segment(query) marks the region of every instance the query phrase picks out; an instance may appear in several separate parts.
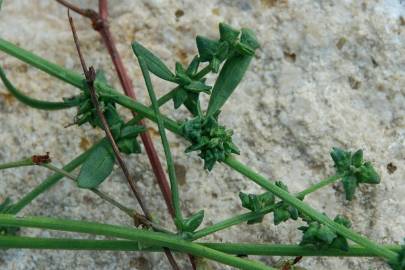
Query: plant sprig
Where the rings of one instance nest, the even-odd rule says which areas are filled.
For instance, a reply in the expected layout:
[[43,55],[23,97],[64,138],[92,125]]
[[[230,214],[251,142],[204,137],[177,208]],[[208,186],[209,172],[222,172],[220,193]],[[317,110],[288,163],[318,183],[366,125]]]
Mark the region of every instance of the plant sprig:
[[[199,55],[195,56],[186,69],[177,62],[174,73],[153,53],[138,43],[133,43],[132,48],[138,58],[152,104],[151,109],[117,92],[103,79],[83,81],[80,75],[51,63],[0,39],[0,49],[40,69],[81,89],[81,95],[71,99],[65,100],[63,104],[79,106],[78,125],[88,122],[94,126],[111,128],[111,138],[116,141],[124,140],[123,147],[119,147],[118,152],[131,153],[138,152],[137,145],[130,145],[135,137],[143,130],[135,125],[143,116],[157,122],[167,162],[177,226],[179,235],[175,236],[165,233],[158,235],[144,231],[141,237],[134,228],[130,231],[86,223],[66,222],[80,231],[115,236],[142,242],[143,247],[171,248],[175,250],[212,259],[244,269],[272,269],[246,260],[232,258],[227,255],[211,250],[203,250],[201,246],[190,242],[201,237],[243,222],[253,223],[262,222],[265,214],[273,212],[275,225],[290,219],[295,220],[301,217],[308,224],[299,228],[303,233],[302,246],[310,246],[310,254],[318,254],[321,247],[341,255],[351,250],[348,239],[362,246],[362,252],[384,258],[396,269],[403,269],[403,252],[380,245],[353,231],[348,220],[339,216],[332,220],[324,214],[317,211],[303,201],[307,195],[342,178],[347,200],[352,200],[357,186],[362,183],[378,184],[381,180],[371,163],[363,161],[363,154],[361,150],[354,153],[335,148],[331,153],[337,171],[335,175],[295,195],[290,193],[287,187],[281,182],[272,182],[235,159],[232,154],[239,154],[239,149],[232,143],[232,131],[219,124],[218,117],[222,108],[241,81],[259,45],[253,32],[248,29],[237,30],[225,24],[219,24],[220,37],[217,41],[198,36],[196,41]],[[240,193],[242,206],[252,211],[196,231],[205,216],[203,210],[196,212],[187,218],[183,218],[180,207],[180,199],[172,157],[166,133],[166,128],[193,143],[186,151],[199,151],[206,169],[211,170],[216,162],[222,162],[264,188],[266,192],[259,195]],[[92,168],[88,162],[82,166],[80,175],[93,171],[102,173],[95,186],[101,183],[111,172],[114,159],[107,145],[99,143],[92,151],[88,151],[83,159],[101,161]],[[28,226],[67,230],[60,221],[47,219],[17,219],[0,213],[0,226]],[[159,107],[172,98],[175,108],[184,105],[194,117],[190,120],[183,121],[181,125],[160,113]],[[164,80],[178,85],[160,99],[156,97],[150,78],[149,72]],[[130,109],[140,115],[125,124],[116,111],[117,104]],[[205,111],[200,104],[199,93],[211,94],[208,106]],[[205,77],[210,72],[219,73],[212,87],[205,84]],[[51,182],[31,195],[30,200],[34,198],[56,181],[53,177]],[[26,96],[21,100],[34,108],[39,100],[30,100]],[[200,63],[208,62],[209,64],[200,70]],[[21,93],[14,88],[9,91],[16,95]],[[98,99],[101,103],[97,106],[93,101]],[[100,112],[106,116],[104,124]],[[5,206],[7,212],[13,207]],[[8,81],[4,74],[3,81]],[[23,206],[30,201],[26,199]],[[86,178],[92,178],[90,173]]]

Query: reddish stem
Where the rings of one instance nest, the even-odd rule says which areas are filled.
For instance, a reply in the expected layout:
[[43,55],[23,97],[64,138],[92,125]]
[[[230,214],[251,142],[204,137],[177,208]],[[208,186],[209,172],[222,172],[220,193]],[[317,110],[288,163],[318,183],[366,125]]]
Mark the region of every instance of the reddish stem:
[[[107,0],[99,0],[100,14],[100,18],[102,22],[102,27],[97,30],[100,33],[110,55],[114,65],[121,84],[124,90],[125,94],[135,100],[136,96],[134,90],[131,79],[129,77],[126,69],[118,52],[107,21],[108,11]],[[169,211],[173,218],[174,215],[174,211],[171,198],[171,190],[165,173],[152,141],[149,132],[141,133],[141,138],[143,143],[156,178]],[[140,125],[145,125],[144,121],[140,121]]]
[[[133,86],[126,69],[118,52],[108,24],[108,0],[99,0],[99,13],[90,9],[82,9],[64,0],[56,0],[56,1],[81,15],[90,19],[95,30],[99,32],[114,64],[118,77],[126,95],[134,99],[135,101],[136,97]],[[167,178],[156,151],[149,133],[147,132],[141,134],[141,138],[144,145],[153,171],[163,196],[169,212],[172,217],[174,217],[174,211],[171,196],[171,190]],[[144,121],[140,121],[139,124],[145,125]]]

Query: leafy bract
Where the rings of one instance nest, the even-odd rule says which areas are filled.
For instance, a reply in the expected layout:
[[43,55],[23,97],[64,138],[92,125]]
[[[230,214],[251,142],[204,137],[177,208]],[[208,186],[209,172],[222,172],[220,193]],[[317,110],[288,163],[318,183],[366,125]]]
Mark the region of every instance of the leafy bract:
[[111,174],[115,160],[111,147],[107,141],[103,141],[93,149],[81,167],[79,175],[77,179],[77,183],[80,188],[86,188],[88,189],[95,188],[98,186]]

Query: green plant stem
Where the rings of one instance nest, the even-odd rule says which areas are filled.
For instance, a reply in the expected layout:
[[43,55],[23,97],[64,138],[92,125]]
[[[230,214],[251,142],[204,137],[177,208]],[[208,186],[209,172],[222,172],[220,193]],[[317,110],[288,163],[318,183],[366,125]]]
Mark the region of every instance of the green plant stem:
[[0,66],[0,77],[8,91],[18,100],[23,103],[31,107],[44,110],[58,110],[65,109],[77,106],[77,104],[71,104],[63,102],[52,102],[44,101],[32,98],[26,95],[14,86],[8,79],[5,74],[3,69]]
[[389,261],[395,261],[397,254],[394,252],[379,245],[342,225],[335,222],[323,214],[318,212],[305,203],[281,188],[272,183],[266,178],[257,173],[253,170],[232,157],[227,157],[224,162],[226,164],[232,168],[250,179],[254,182],[296,208],[302,213],[303,213],[315,220],[325,225],[335,232],[368,249],[378,255],[385,258]]
[[342,178],[342,175],[333,175],[323,180],[296,194],[294,195],[298,198],[302,200],[306,196],[320,189],[333,183]]
[[86,84],[81,75],[70,70],[62,67],[56,64],[50,62],[42,58],[11,43],[1,38],[0,39],[0,50],[1,50],[33,66],[38,68],[51,75],[59,79],[75,86],[82,89],[86,86]]
[[122,227],[111,225],[80,221],[65,220],[41,217],[27,217],[21,218],[10,215],[0,214],[0,225],[5,226],[30,227],[73,232],[94,234],[127,239],[141,242],[143,246],[147,247],[149,245],[161,247],[166,247],[176,251],[187,253],[197,256],[207,258],[228,265],[236,267],[240,269],[255,270],[274,270],[273,268],[267,267],[260,263],[235,257],[204,246],[183,240],[177,237],[162,233],[145,230],[134,229],[129,227]]
[[[167,102],[171,100],[173,98],[174,94],[179,88],[180,87],[176,87],[163,96],[157,100],[159,107],[163,105]],[[139,122],[140,120],[144,118],[144,116],[139,114],[137,114],[137,115],[127,123],[131,124],[135,124]],[[150,109],[152,109],[152,106],[149,106]]]
[[[90,190],[102,199],[116,207],[125,213],[130,217],[133,218],[137,218],[135,217],[141,218],[142,215],[131,209],[123,205],[111,197],[107,194],[101,191],[96,188],[91,188]],[[47,164],[42,164],[41,166],[53,171],[57,173],[59,173],[72,180],[76,182],[77,181],[77,177],[72,174],[49,163],[45,163]],[[146,225],[151,227],[157,231],[166,233],[173,234],[173,233],[144,218],[143,217],[142,221]]]
[[[385,258],[390,261],[395,261],[397,254],[385,248],[380,246],[375,243],[343,226],[334,222],[324,215],[318,212],[292,195],[270,182],[266,177],[262,176],[243,164],[231,157],[229,157],[223,162],[248,178],[299,210],[313,219],[325,225],[335,232],[340,234],[358,244],[368,249],[378,255]],[[85,89],[82,78],[80,75],[51,63],[0,38],[0,50],[4,51],[52,75],[81,89]],[[116,102],[125,107],[131,109],[140,114],[154,121],[157,121],[156,116],[149,108],[121,94],[102,82],[96,81],[95,84],[96,88],[100,93],[113,98]],[[164,122],[166,128],[175,133],[182,135],[180,128],[176,122],[165,117],[161,116],[162,122]]]
[[[270,213],[280,205],[280,203],[266,207],[259,211],[255,212],[250,212],[238,215],[222,221],[202,229],[195,232],[191,239],[196,240],[221,230],[226,229],[232,226],[240,224],[263,216]],[[311,193],[340,179],[342,177],[339,175],[334,175],[323,180],[318,183],[313,185],[306,189],[294,195],[298,198],[302,198],[307,195]]]
[[211,72],[212,67],[211,64],[209,64],[201,70],[196,74],[193,77],[194,80],[199,80],[201,79],[206,75]]
[[[11,214],[16,214],[20,211],[30,203],[37,197],[57,183],[60,180],[64,177],[61,173],[57,173],[47,178],[30,192],[24,196],[17,202],[11,206],[7,212]],[[74,159],[65,166],[64,165],[63,170],[69,172],[74,170],[84,162],[91,150],[94,146]]]
[[[138,242],[126,240],[94,240],[76,239],[54,238],[45,238],[18,236],[0,236],[0,249],[41,249],[64,250],[99,250],[122,251],[135,251],[162,252],[163,248],[154,246],[142,248]],[[236,244],[230,243],[197,243],[197,244],[211,248],[218,251],[234,255],[280,256],[317,256],[340,257],[374,257],[375,255],[364,248],[359,246],[351,246],[348,251],[344,251],[337,249],[316,249],[295,245],[269,244],[250,244],[240,243]],[[398,245],[385,245],[383,246],[395,252],[399,252],[402,246]]]
[[6,163],[2,164],[0,164],[0,170],[2,170],[6,169],[19,167],[30,166],[34,165],[32,158],[27,158],[20,160]]
[[157,123],[165,155],[166,156],[168,172],[170,181],[171,189],[172,200],[175,216],[175,223],[179,230],[181,226],[183,219],[181,211],[179,194],[178,187],[174,165],[172,156],[163,121],[160,116],[159,107],[157,100],[150,77],[147,64],[142,57],[138,56],[138,60],[141,68],[146,85],[150,98],[154,112],[157,117]]
[[[116,201],[108,195],[103,192],[102,192],[95,188],[90,189],[90,190],[104,200],[110,203],[118,208],[132,218],[133,216],[134,218],[134,210],[128,208],[120,203]],[[77,177],[75,176],[71,173],[59,168],[55,166],[50,163],[40,165],[54,172],[58,173],[75,182],[77,181]]]
[[[340,234],[358,244],[375,252],[375,254],[385,258],[390,261],[392,261],[396,258],[397,254],[371,241],[357,233],[335,222],[324,215],[318,212],[292,195],[272,183],[266,178],[262,176],[230,156],[225,159],[224,163],[248,178],[265,189],[271,192],[281,199],[290,204],[306,215],[330,228],[333,231]],[[116,102],[125,107],[132,109],[150,119],[156,122],[156,115],[149,109],[143,105],[131,100],[128,100],[122,96],[111,94],[111,88],[106,88],[100,85],[100,90],[104,91],[112,97]],[[175,122],[163,116],[160,116],[164,123],[166,128],[179,135],[182,136],[180,126]]]

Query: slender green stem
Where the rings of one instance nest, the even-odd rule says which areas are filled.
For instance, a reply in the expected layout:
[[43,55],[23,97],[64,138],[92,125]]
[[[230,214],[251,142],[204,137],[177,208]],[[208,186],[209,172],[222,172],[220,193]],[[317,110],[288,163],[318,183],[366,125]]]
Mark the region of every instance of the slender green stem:
[[76,87],[83,89],[86,84],[81,75],[70,70],[62,67],[56,64],[50,62],[42,58],[11,43],[1,38],[0,39],[0,50],[1,50],[37,68],[42,70],[51,75]]
[[[250,212],[238,215],[227,219],[197,231],[193,234],[192,241],[206,236],[221,230],[226,229],[232,226],[236,225],[256,219],[270,213],[281,204],[276,204],[264,208],[259,211],[255,212]],[[299,193],[295,195],[298,198],[302,198],[307,195],[317,190],[338,180],[342,177],[338,175],[334,175],[323,180],[316,184],[315,184]]]
[[147,65],[143,58],[138,56],[138,60],[141,68],[146,85],[149,94],[153,109],[157,118],[157,123],[166,158],[167,162],[168,172],[170,181],[173,206],[175,214],[175,222],[178,229],[181,229],[181,225],[183,220],[181,211],[179,195],[178,187],[173,160],[163,121],[160,116],[159,107],[157,100],[150,77]]
[[41,217],[28,217],[20,218],[10,215],[0,214],[0,225],[5,226],[30,227],[73,232],[94,234],[127,239],[141,242],[144,247],[152,246],[165,247],[175,251],[182,252],[217,261],[224,264],[236,267],[240,269],[255,270],[274,270],[273,268],[267,267],[260,263],[235,257],[204,246],[183,240],[176,236],[173,236],[162,233],[125,227],[90,222],[80,221],[65,220]]
[[[115,200],[107,194],[98,190],[98,189],[94,188],[90,189],[90,190],[102,199],[108,202],[121,210],[125,213],[132,218],[134,217],[134,210],[128,208]],[[71,173],[57,167],[49,163],[45,163],[47,164],[42,164],[41,166],[60,174],[75,182],[77,181],[77,177]]]
[[0,170],[2,170],[12,168],[27,166],[31,166],[34,165],[32,158],[27,158],[20,160],[6,163],[2,164],[0,164]]
[[335,222],[323,214],[318,212],[308,205],[286,191],[271,182],[263,176],[257,173],[242,163],[231,157],[227,157],[224,162],[225,163],[232,168],[250,179],[254,182],[296,208],[303,213],[315,220],[325,225],[335,232],[368,249],[378,255],[385,258],[389,261],[394,261],[398,257],[396,253],[379,245],[342,225]]
[[248,221],[254,219],[261,217],[271,212],[275,209],[276,209],[277,205],[271,205],[273,206],[266,207],[259,211],[255,212],[250,212],[238,215],[227,219],[212,225],[199,230],[194,232],[192,237],[191,240],[196,240],[214,233],[228,228],[232,226],[240,224]]
[[[296,208],[313,219],[324,224],[333,231],[340,234],[358,244],[370,249],[378,255],[391,261],[396,258],[397,254],[380,246],[357,233],[341,225],[336,223],[321,213],[318,212],[305,203],[295,197],[294,195],[290,194],[272,183],[266,178],[255,172],[245,165],[230,156],[223,162],[243,175],[250,179],[257,184],[276,195],[278,197]],[[125,107],[132,109],[150,119],[156,122],[156,115],[147,108],[135,101],[127,100],[122,96],[115,95],[114,98],[118,103]],[[177,134],[182,135],[179,125],[174,121],[162,116],[160,116],[164,123],[166,128]],[[99,90],[104,90],[111,91],[111,89],[105,88],[101,85],[100,86],[104,88]]]
[[[173,234],[173,233],[148,220],[134,210],[131,209],[123,205],[117,201],[107,194],[95,188],[91,188],[90,190],[102,199],[116,207],[125,213],[130,217],[133,218],[137,217],[142,218],[142,223],[146,223],[146,225],[150,226],[157,231],[166,233]],[[44,167],[45,167],[55,172],[59,173],[72,180],[76,182],[78,178],[74,175],[57,167],[56,167],[49,163],[45,164],[40,165]]]
[[305,196],[306,196],[320,189],[333,183],[342,178],[342,175],[333,175],[323,180],[318,183],[313,185],[306,189],[296,194],[295,196],[300,199],[303,200]]
[[[324,224],[332,230],[363,246],[378,255],[386,258],[390,261],[395,261],[397,254],[385,248],[380,246],[375,243],[343,226],[334,222],[324,215],[316,211],[308,205],[282,189],[278,187],[267,179],[231,157],[228,157],[224,163],[250,179],[267,190],[271,192],[303,213],[315,220]],[[80,75],[60,67],[28,52],[0,38],[0,49],[54,76],[84,90],[85,86]],[[100,93],[112,98],[118,103],[123,106],[131,109],[140,114],[154,121],[157,121],[155,113],[145,106],[119,93],[104,83],[95,81],[95,84]],[[180,128],[177,123],[164,117],[160,116],[166,128],[182,136]]]
[[[30,192],[27,194],[17,202],[11,206],[7,212],[11,214],[16,214],[20,211],[30,203],[37,197],[50,188],[63,178],[63,174],[57,173],[47,178]],[[92,148],[78,156],[65,166],[64,165],[63,170],[68,172],[72,171],[82,164],[85,160],[90,152]]]
[[[126,240],[98,240],[76,239],[54,238],[45,238],[16,236],[0,236],[0,249],[40,249],[63,250],[99,250],[122,251],[136,251],[159,252],[163,251],[162,247],[152,246],[144,248],[138,242]],[[235,255],[247,255],[270,256],[317,256],[340,257],[374,257],[375,255],[363,247],[357,246],[351,246],[348,251],[344,251],[337,249],[317,249],[295,245],[269,244],[250,244],[240,243],[236,244],[230,243],[196,243],[225,253]],[[398,245],[385,245],[383,246],[395,252],[399,252],[402,246]]]
[[209,64],[201,70],[195,75],[193,77],[194,80],[199,80],[201,79],[210,72],[211,72],[211,68],[212,70],[211,64]]
[[0,77],[8,91],[18,100],[27,105],[34,108],[45,110],[57,110],[70,108],[75,106],[78,104],[71,104],[63,102],[52,102],[44,101],[32,98],[26,95],[15,87],[8,79],[5,74],[3,69],[0,66]]
[[[167,102],[172,99],[174,94],[179,88],[180,87],[176,87],[163,96],[157,100],[159,107],[163,105]],[[140,114],[138,114],[132,119],[127,123],[132,124],[138,123],[142,118],[143,120],[144,116]],[[152,106],[148,107],[152,109]]]
[[[377,255],[366,248],[356,245],[350,246],[348,251],[342,251],[344,250],[330,248],[318,249],[310,247],[297,245],[271,244],[254,244],[236,243],[238,244],[230,243],[204,243],[203,245],[229,254],[242,255],[274,256],[317,256],[340,257],[376,257]],[[384,248],[396,253],[401,250],[401,245],[383,245]]]

